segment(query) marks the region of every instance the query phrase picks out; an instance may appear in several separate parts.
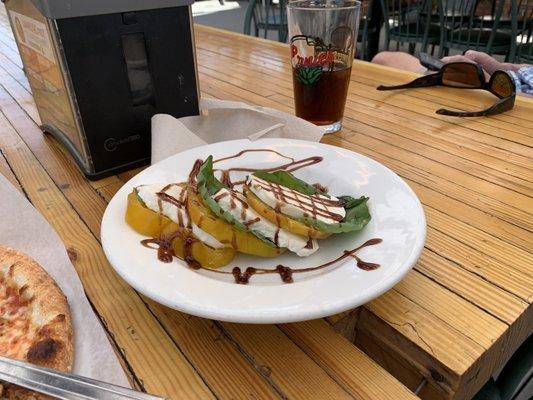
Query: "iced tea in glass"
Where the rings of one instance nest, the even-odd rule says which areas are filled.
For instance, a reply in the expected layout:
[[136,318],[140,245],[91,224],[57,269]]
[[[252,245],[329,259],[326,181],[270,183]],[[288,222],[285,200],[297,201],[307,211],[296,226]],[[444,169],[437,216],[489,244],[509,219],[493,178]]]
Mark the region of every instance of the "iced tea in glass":
[[296,116],[325,127],[325,133],[332,133],[341,129],[344,110],[350,80],[352,63],[354,58],[358,31],[360,5],[360,1],[328,0],[299,0],[288,3],[287,10]]

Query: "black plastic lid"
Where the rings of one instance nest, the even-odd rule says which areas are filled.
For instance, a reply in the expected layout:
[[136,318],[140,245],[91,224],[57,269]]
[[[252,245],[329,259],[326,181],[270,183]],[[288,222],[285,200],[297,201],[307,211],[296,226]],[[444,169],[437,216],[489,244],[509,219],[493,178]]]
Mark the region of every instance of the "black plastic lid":
[[94,15],[128,12],[135,11],[164,8],[182,6],[187,6],[193,4],[195,0],[31,0],[34,4],[41,12],[46,17],[52,19],[58,19]]

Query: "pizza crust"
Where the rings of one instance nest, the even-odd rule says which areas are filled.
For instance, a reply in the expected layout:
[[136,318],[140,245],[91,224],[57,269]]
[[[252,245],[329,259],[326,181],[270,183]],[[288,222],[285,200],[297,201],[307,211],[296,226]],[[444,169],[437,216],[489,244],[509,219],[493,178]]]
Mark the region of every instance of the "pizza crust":
[[[56,283],[43,269],[40,265],[27,255],[8,247],[0,246],[0,285],[4,285],[18,289],[19,297],[28,305],[27,312],[29,312],[31,328],[26,336],[20,339],[25,343],[24,351],[17,358],[39,365],[68,372],[72,370],[73,358],[73,333],[71,316],[69,306],[66,298]],[[2,391],[0,387],[0,398],[15,399],[43,399],[47,397],[11,386],[5,385]]]

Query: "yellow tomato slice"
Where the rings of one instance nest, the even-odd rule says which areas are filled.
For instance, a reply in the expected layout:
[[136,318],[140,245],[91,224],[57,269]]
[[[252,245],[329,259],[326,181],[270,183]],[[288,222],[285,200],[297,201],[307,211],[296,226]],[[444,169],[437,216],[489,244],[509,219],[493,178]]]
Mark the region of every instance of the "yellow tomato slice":
[[[176,236],[172,242],[172,247],[176,256],[182,259],[184,258],[184,244],[186,235],[191,233],[185,229],[181,228],[184,233],[183,235],[172,235],[180,229],[177,224],[165,216],[145,207],[139,200],[134,192],[128,194],[128,201],[125,219],[128,224],[137,232],[144,236],[156,238],[167,236]],[[191,256],[204,267],[209,268],[218,268],[226,265],[232,261],[236,253],[234,249],[230,247],[218,249],[213,248],[200,241],[195,241],[191,246]]]
[[159,237],[165,226],[173,222],[167,217],[151,210],[143,205],[138,198],[134,191],[128,195],[127,204],[127,208],[125,216],[126,221],[135,231],[144,236],[153,237]]
[[[195,240],[191,245],[190,254],[195,261],[199,262],[202,267],[209,268],[217,268],[222,267],[230,263],[233,259],[236,253],[236,251],[230,247],[217,249],[211,247],[202,242]],[[184,259],[185,255],[185,239],[188,234],[193,234],[186,229],[181,229],[185,233],[182,235],[174,235],[175,232],[180,229],[179,226],[173,222],[163,229],[162,234],[164,236],[176,236],[172,241],[172,248],[175,255],[181,259]]]
[[290,232],[301,236],[319,239],[323,239],[329,237],[330,233],[320,231],[312,226],[305,224],[281,213],[276,212],[273,208],[263,202],[245,185],[243,192],[250,206],[254,208],[254,210],[262,216],[280,227]]
[[188,197],[188,210],[191,220],[200,228],[214,237],[220,242],[229,244],[235,249],[243,253],[264,257],[274,257],[280,254],[285,250],[269,245],[258,238],[250,232],[246,232],[239,230],[229,223],[221,218],[217,217],[209,208],[205,206],[197,194],[190,190]]

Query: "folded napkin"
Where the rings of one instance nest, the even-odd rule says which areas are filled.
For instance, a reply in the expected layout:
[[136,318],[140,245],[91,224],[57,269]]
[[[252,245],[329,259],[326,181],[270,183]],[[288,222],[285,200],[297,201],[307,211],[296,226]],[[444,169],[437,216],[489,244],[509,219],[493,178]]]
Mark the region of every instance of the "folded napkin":
[[200,115],[177,119],[167,114],[157,114],[152,119],[152,151],[151,158],[152,164],[179,152],[209,143],[246,138],[253,140],[266,137],[271,138],[277,137],[319,141],[324,133],[324,129],[292,115],[268,108],[248,105],[244,103],[238,102],[206,99],[200,101]]
[[27,254],[36,260],[51,276],[57,283],[67,297],[71,310],[74,333],[74,373],[107,382],[129,387],[129,383],[100,322],[95,315],[85,295],[82,284],[69,258],[62,242],[57,234],[44,218],[28,201],[23,195],[19,192],[0,173],[0,196],[2,203],[0,210],[0,244],[11,247]]

